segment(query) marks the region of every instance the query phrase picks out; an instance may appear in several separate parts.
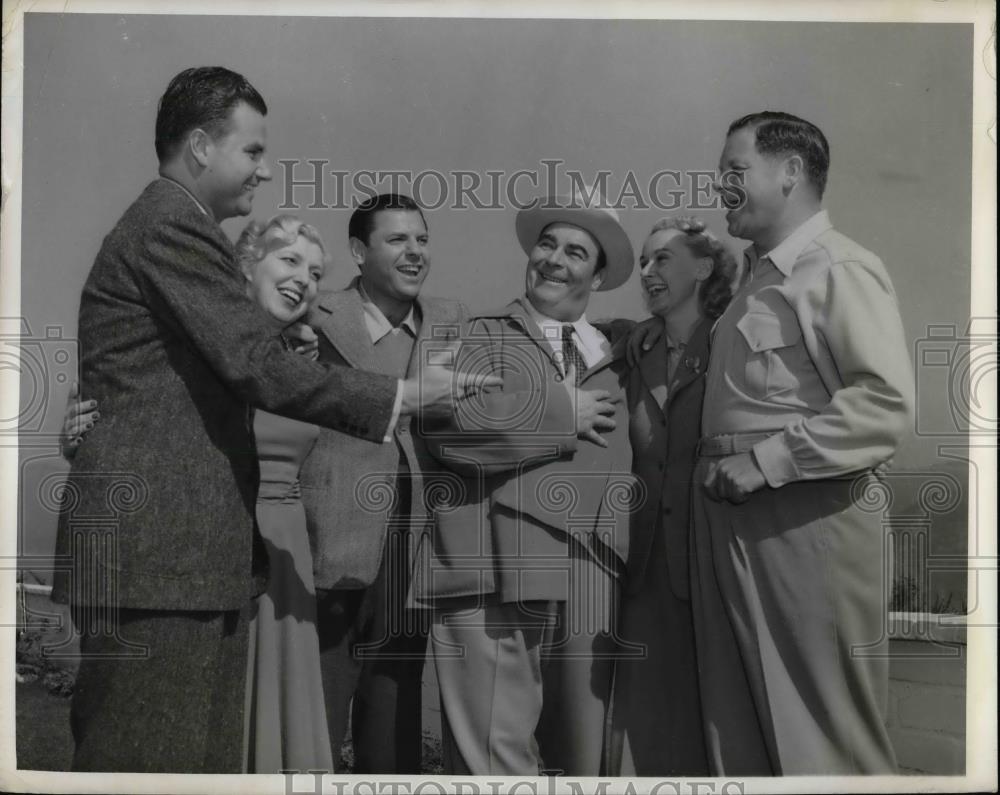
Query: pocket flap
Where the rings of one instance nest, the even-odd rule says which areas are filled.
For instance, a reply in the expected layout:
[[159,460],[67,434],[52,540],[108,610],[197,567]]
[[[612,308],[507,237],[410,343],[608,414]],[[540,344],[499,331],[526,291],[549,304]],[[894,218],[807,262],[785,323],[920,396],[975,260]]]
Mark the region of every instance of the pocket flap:
[[801,331],[795,318],[790,315],[784,317],[769,313],[751,312],[743,316],[736,324],[751,351],[756,352],[782,348],[795,344],[800,339]]

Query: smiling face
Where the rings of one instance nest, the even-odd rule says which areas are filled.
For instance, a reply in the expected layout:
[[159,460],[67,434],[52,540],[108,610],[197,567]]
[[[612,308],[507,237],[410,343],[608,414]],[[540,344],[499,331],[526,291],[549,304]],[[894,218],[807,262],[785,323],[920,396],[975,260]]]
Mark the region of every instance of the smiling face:
[[556,320],[572,322],[582,317],[589,300],[590,293],[601,285],[603,276],[598,270],[601,249],[591,234],[580,228],[566,223],[553,223],[543,229],[529,255],[526,273],[526,293],[533,306],[541,313]]
[[239,103],[231,113],[226,132],[216,139],[207,136],[204,145],[204,169],[198,180],[202,196],[217,221],[236,216],[248,215],[251,211],[255,188],[261,182],[271,180],[271,173],[264,157],[266,146],[265,117],[245,103]]
[[317,293],[318,283],[324,272],[324,256],[321,247],[303,235],[298,235],[294,243],[272,250],[258,261],[244,266],[244,272],[248,281],[248,294],[273,317],[285,326],[302,318]]
[[721,177],[716,186],[725,207],[729,235],[759,243],[767,241],[780,221],[785,207],[786,197],[783,187],[785,183],[785,161],[778,157],[765,157],[756,150],[756,133],[751,127],[734,131],[727,139],[719,162],[719,173]]
[[646,241],[639,261],[644,295],[651,314],[664,318],[673,313],[688,309],[696,309],[699,302],[699,286],[712,272],[712,260],[707,257],[696,257],[688,246],[685,233],[676,229],[666,229],[653,233]]
[[366,242],[356,238],[351,239],[352,254],[361,272],[362,282],[370,298],[388,316],[386,309],[410,305],[418,296],[431,264],[428,249],[429,236],[422,215],[418,211],[387,209],[376,213],[373,227]]

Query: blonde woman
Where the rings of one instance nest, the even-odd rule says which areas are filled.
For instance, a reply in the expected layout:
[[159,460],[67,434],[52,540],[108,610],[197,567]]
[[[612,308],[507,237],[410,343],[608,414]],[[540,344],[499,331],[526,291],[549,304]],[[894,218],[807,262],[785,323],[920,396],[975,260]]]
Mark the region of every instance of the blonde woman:
[[[298,472],[318,437],[318,426],[257,410],[252,418],[261,475],[255,514],[269,561],[268,589],[254,600],[247,673],[246,748],[246,772],[276,773],[282,770],[334,770],[320,675],[312,562],[303,507],[299,497]],[[318,231],[291,215],[279,215],[264,223],[250,222],[235,245],[247,293],[275,320],[276,330],[288,331],[303,320],[326,268],[326,254]],[[77,401],[73,392],[63,431],[63,451],[70,457],[99,418],[96,401]]]

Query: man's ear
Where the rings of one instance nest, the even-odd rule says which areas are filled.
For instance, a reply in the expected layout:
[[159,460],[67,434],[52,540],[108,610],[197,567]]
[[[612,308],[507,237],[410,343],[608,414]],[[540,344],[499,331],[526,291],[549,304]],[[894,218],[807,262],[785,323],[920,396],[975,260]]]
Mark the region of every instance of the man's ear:
[[786,194],[793,188],[803,179],[805,172],[805,165],[801,156],[797,154],[793,154],[784,161],[783,187]]
[[196,128],[189,133],[187,140],[187,146],[192,156],[199,165],[205,168],[208,164],[210,149],[214,144],[214,142],[210,135],[201,128]]
[[604,282],[605,276],[606,266],[595,273],[592,279],[591,286],[591,291],[597,291]]
[[359,268],[365,264],[367,248],[366,244],[357,237],[351,237],[349,240],[349,246],[351,251],[352,259]]

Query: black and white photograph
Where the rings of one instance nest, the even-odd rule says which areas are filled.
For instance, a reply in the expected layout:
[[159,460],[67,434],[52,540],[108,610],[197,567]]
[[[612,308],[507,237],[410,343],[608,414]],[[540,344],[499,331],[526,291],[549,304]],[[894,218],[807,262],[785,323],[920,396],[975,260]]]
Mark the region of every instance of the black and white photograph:
[[454,3],[54,2],[4,3],[0,439],[2,452],[0,788],[15,792],[506,793],[660,793],[997,791],[996,7],[980,1]]

